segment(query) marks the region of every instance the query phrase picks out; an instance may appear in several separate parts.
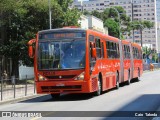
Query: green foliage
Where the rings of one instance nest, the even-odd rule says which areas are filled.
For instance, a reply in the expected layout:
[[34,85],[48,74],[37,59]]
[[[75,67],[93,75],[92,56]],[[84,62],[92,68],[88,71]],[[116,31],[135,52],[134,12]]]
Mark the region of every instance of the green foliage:
[[83,12],[84,15],[91,15],[91,13],[89,11],[85,10]]
[[158,53],[156,52],[157,51],[148,47],[143,47],[142,49],[143,53],[145,56],[146,57],[151,54],[152,54],[152,60],[156,62],[158,62]]
[[[0,46],[0,53],[1,55],[9,57],[17,61],[22,60],[23,64],[29,65],[33,64],[33,60],[30,60],[28,56],[28,49],[27,42],[31,39],[36,37],[36,33],[41,30],[48,29],[49,29],[49,13],[48,0],[1,0],[0,5],[0,12],[1,10],[0,16],[4,19],[0,19],[0,21],[1,25],[5,28],[6,32],[6,39],[4,43]],[[57,28],[65,26],[76,25],[78,25],[78,19],[80,18],[80,14],[82,14],[76,9],[69,9],[68,6],[74,1],[72,0],[49,0],[51,1],[52,21],[52,28]]]
[[118,38],[119,36],[118,32],[119,33],[118,25],[119,27],[118,23],[111,18],[110,18],[106,20],[104,24],[107,28],[108,27],[109,36],[110,35]]
[[[104,23],[104,26],[107,27],[108,27],[109,33],[109,35],[111,35],[115,37],[118,37],[119,39],[119,35],[121,39],[122,37],[123,39],[123,35],[126,31],[130,31],[130,29],[126,26],[128,26],[130,21],[130,16],[129,18],[126,14],[126,12],[122,7],[118,6],[117,7],[111,8],[106,8],[103,12],[93,11],[90,13],[85,11],[84,14],[87,15],[89,14],[97,17],[98,18],[102,19]],[[120,36],[119,34],[119,28],[120,30],[121,34]]]
[[130,28],[136,30],[142,29],[142,30],[146,28],[150,29],[151,28],[154,26],[154,23],[149,21],[134,21],[130,23]]

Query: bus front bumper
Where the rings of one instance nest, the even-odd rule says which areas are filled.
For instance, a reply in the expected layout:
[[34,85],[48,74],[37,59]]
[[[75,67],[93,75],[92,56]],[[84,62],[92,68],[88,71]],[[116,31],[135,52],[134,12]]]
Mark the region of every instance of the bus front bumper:
[[88,93],[90,92],[89,85],[87,81],[82,81],[83,80],[79,81],[57,81],[59,82],[53,81],[55,82],[51,81],[44,81],[36,82],[36,87],[38,95],[39,94],[45,94],[60,93]]

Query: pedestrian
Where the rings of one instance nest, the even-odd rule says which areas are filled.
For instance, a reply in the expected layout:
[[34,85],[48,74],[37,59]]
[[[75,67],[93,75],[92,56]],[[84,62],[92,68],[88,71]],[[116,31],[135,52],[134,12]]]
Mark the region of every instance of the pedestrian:
[[7,81],[8,76],[6,71],[5,69],[2,76],[3,78],[3,83],[4,87],[6,87]]
[[153,71],[154,70],[154,66],[151,62],[150,64],[150,71]]

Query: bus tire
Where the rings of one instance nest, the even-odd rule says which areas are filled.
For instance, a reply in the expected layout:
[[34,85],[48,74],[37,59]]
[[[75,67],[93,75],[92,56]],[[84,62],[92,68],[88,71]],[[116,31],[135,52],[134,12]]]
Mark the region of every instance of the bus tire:
[[130,85],[131,81],[130,72],[130,70],[128,70],[128,76],[127,85]]
[[51,94],[51,97],[54,99],[59,99],[60,97],[60,93],[56,93],[58,94]]
[[98,81],[97,86],[98,90],[95,92],[95,96],[97,96],[101,95],[102,91],[102,83],[99,77],[98,76]]
[[119,75],[117,71],[116,78],[116,89],[119,89]]
[[138,67],[138,77],[135,79],[138,81],[140,81],[140,69]]

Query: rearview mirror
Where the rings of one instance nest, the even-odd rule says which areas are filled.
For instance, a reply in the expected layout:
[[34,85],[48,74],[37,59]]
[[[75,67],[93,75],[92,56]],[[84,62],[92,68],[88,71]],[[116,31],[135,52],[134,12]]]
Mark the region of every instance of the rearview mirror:
[[35,48],[36,39],[33,39],[29,41],[28,44],[28,54],[30,58],[34,58],[35,51],[34,47]]
[[92,57],[95,58],[97,57],[96,48],[92,48]]

